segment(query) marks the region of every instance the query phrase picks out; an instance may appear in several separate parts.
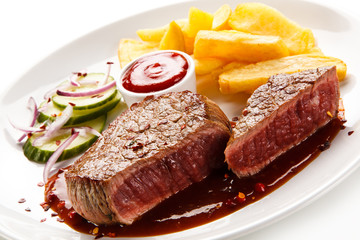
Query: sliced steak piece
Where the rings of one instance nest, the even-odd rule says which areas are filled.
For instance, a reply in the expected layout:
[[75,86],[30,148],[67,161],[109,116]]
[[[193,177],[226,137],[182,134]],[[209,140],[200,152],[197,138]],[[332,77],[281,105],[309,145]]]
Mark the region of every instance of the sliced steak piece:
[[110,224],[117,223],[130,224],[144,213],[151,209],[165,199],[208,176],[212,169],[219,167],[224,164],[224,151],[231,132],[230,122],[222,111],[215,103],[203,96],[186,91],[179,93],[172,93],[156,97],[148,97],[142,102],[134,104],[114,121],[91,148],[78,160],[70,167],[66,174],[67,192],[75,210],[86,219],[97,224]]
[[246,108],[243,110],[243,114],[235,126],[230,140],[225,151],[225,157],[229,167],[239,177],[251,175],[257,173],[277,157],[291,148],[304,140],[318,129],[327,124],[331,119],[337,115],[339,99],[339,85],[335,67],[323,67],[317,69],[309,70],[292,74],[281,74],[270,77],[267,83],[259,87],[248,100]]

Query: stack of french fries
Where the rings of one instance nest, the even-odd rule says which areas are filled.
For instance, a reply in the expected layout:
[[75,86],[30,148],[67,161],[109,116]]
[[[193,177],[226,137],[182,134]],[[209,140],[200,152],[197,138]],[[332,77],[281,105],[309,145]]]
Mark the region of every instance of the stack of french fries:
[[[282,73],[292,73],[318,67],[336,65],[339,82],[346,77],[346,64],[340,59],[324,55],[316,45],[315,38],[311,30],[300,26],[275,9],[264,4],[258,3],[243,3],[237,5],[233,11],[228,4],[223,5],[213,14],[194,7],[189,8],[188,18],[175,20],[164,26],[156,28],[136,30],[140,39],[121,39],[118,48],[118,55],[121,68],[143,54],[158,50],[172,49],[186,52],[195,59],[195,69],[197,76],[210,76],[207,81],[216,81],[221,92],[225,94],[231,94],[240,92],[251,93],[259,86],[265,83],[271,75]],[[201,84],[197,88],[206,88],[206,84]],[[207,89],[197,89],[202,93]]]

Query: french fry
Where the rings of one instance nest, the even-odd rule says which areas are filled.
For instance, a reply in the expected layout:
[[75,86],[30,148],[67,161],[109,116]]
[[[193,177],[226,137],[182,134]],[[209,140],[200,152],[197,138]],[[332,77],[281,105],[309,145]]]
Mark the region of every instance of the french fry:
[[203,30],[210,30],[212,27],[213,15],[210,13],[206,12],[194,7],[189,8],[188,19],[188,23],[181,29],[183,29],[184,39],[185,43],[186,53],[191,54],[189,55],[193,54],[194,45],[194,41],[198,31]]
[[315,46],[315,39],[311,30],[300,26],[296,23],[285,17],[282,13],[271,7],[261,3],[244,3],[238,5],[232,14],[228,22],[231,28],[236,30],[254,34],[279,36],[284,39],[284,41],[288,47],[291,55],[300,54],[305,52]]
[[208,74],[222,67],[227,64],[227,61],[217,58],[206,58],[196,59],[196,58],[194,59],[195,65],[195,73],[198,75],[203,75]]
[[194,37],[190,37],[187,33],[188,32],[183,32],[185,45],[185,52],[190,55],[192,55],[194,50],[194,43],[195,39]]
[[244,67],[244,66],[248,65],[248,63],[240,62],[231,62],[222,67],[222,70],[223,72],[226,71],[236,68]]
[[160,42],[159,49],[162,50],[167,50],[169,49],[174,50],[185,51],[185,46],[184,37],[181,29],[174,20],[169,25],[169,27],[166,32],[162,38]]
[[251,64],[237,68],[232,69],[224,72],[219,75],[219,84],[221,93],[230,94],[241,92],[251,93],[259,86],[267,82],[268,78],[273,75],[283,73],[293,73],[309,69],[314,69],[320,67],[336,65],[339,82],[345,79],[347,69],[346,65],[342,60],[332,57],[322,55],[310,54],[300,54],[302,55],[297,55]]
[[[169,28],[169,24],[166,25],[161,27],[155,28],[150,28],[140,29],[136,31],[137,35],[139,36],[141,40],[145,41],[156,42],[160,42],[162,38],[168,29]],[[175,20],[176,24],[183,30],[186,24],[187,26],[188,22],[188,19],[177,19],[179,20]]]
[[[220,67],[215,67],[215,64],[216,60],[214,59],[208,59],[206,60],[202,59],[199,61],[204,61],[203,63],[204,65],[206,61],[214,61],[213,63],[214,65],[210,64],[214,68],[210,71],[204,71],[210,66],[204,66],[203,72],[202,73],[204,74],[199,74],[197,73],[196,77],[197,88],[197,92],[203,95],[209,96],[210,95],[222,95],[219,90],[219,84],[218,82],[219,76],[222,72],[230,70],[234,68],[242,67],[243,66],[247,65],[249,64],[238,62],[231,62]],[[195,62],[195,72],[196,70],[196,64],[198,60],[194,58]]]
[[250,34],[232,30],[214,31],[202,30],[198,32],[195,40],[194,49],[194,58],[219,58],[230,61],[236,61],[253,63],[256,62],[288,56],[289,54],[287,47],[280,37],[272,36],[263,36]]
[[230,29],[229,24],[228,26],[228,21],[230,17],[232,12],[231,7],[227,4],[225,4],[221,6],[214,14],[212,25],[212,30],[225,30]]
[[186,29],[184,29],[184,32],[187,32],[187,35],[194,38],[200,30],[210,30],[212,27],[213,15],[210,13],[206,12],[194,7],[189,8],[188,19],[188,24]]
[[140,29],[136,31],[137,35],[139,36],[141,40],[149,42],[160,42],[166,31],[167,31],[168,25],[158,28],[148,29]]
[[313,54],[320,55],[324,55],[322,51],[319,47],[314,47],[312,48],[311,48],[305,51],[304,54]]
[[121,68],[125,67],[127,64],[136,58],[144,54],[154,51],[158,50],[159,43],[147,42],[145,42],[133,39],[121,39],[118,46],[118,57],[120,65]]
[[278,11],[264,4],[258,3],[244,3],[238,5],[233,12],[228,3],[220,6],[214,14],[203,11],[195,7],[190,7],[187,19],[179,19],[157,28],[139,29],[137,33],[141,40],[124,39],[119,42],[118,55],[121,68],[140,55],[160,49],[172,49],[184,51],[193,57],[195,61],[195,71],[198,78],[203,79],[198,84],[198,91],[205,94],[210,89],[218,89],[212,92],[228,94],[239,93],[251,94],[258,86],[265,83],[270,76],[281,73],[292,73],[308,69],[324,66],[336,65],[339,82],[346,77],[346,64],[339,59],[325,56],[319,47],[315,46],[315,41],[312,31],[299,25],[286,17]]

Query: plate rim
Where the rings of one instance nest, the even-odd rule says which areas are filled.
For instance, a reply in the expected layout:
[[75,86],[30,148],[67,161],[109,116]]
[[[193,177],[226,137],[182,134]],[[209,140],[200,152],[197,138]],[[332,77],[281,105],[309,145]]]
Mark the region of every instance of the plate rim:
[[[291,206],[292,212],[286,211],[280,214],[282,216],[274,216],[273,218],[266,221],[268,224],[272,224],[270,221],[274,219],[280,220],[293,213],[294,212],[299,210],[309,204],[310,204],[327,192],[329,191],[358,168],[360,165],[360,160],[359,156],[356,157],[359,159],[353,162],[353,166],[349,166],[338,174],[338,176],[333,178],[333,182],[327,184],[330,186],[323,186],[323,189],[314,196],[308,196],[312,199],[304,202],[299,200],[304,206],[299,207],[300,203],[294,203],[294,206]],[[62,51],[69,45],[74,44],[74,42],[80,41],[88,36],[93,34],[105,27],[109,27],[112,25],[119,24],[117,23],[125,20],[123,19],[128,19],[151,12],[157,11],[161,9],[166,9],[170,6],[174,6],[186,4],[190,4],[194,2],[200,2],[198,1],[187,1],[189,2],[184,2],[171,5],[164,6],[160,8],[153,9],[133,15],[129,17],[121,19],[115,22],[108,24],[80,37],[61,47],[52,53],[49,54],[46,58],[42,60],[38,63],[34,65],[34,67],[40,65],[49,57],[58,52]],[[26,76],[34,68],[32,67],[17,79],[14,83],[9,85],[8,87],[1,96],[0,99],[2,99],[5,97],[5,93],[14,85]],[[234,231],[229,235],[219,236],[219,238],[215,237],[213,239],[219,239],[224,237],[228,237],[239,236],[235,228]],[[4,230],[0,227],[0,234]],[[300,0],[295,1],[296,2],[305,2]],[[354,16],[350,16],[354,19],[358,19]],[[245,235],[253,231],[249,231],[249,232],[244,233]],[[314,3],[321,6],[323,6],[318,3]],[[331,6],[326,6],[327,8],[331,8]],[[265,227],[264,225],[260,228]],[[254,231],[259,228],[252,230]],[[177,232],[173,234],[178,234]],[[338,9],[335,11],[339,11]],[[0,106],[2,107],[2,103]],[[217,220],[213,221],[216,222]]]

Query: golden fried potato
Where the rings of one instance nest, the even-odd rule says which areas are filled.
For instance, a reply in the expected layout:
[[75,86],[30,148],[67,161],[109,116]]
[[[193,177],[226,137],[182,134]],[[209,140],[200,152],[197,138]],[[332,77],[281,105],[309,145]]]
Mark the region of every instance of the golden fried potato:
[[175,20],[176,23],[183,31],[185,28],[188,24],[188,19],[186,18],[182,18],[184,19],[179,19]]
[[288,56],[289,52],[287,47],[280,37],[274,36],[263,36],[250,34],[232,30],[214,31],[202,30],[197,33],[194,45],[194,58],[219,58],[230,61],[236,61],[253,63],[256,62]]
[[186,53],[191,54],[189,55],[193,54],[194,45],[194,41],[197,34],[199,30],[210,30],[212,27],[213,15],[210,13],[206,12],[194,7],[189,8],[188,19],[188,23],[183,26],[182,31],[183,29],[184,39],[185,43]]
[[210,13],[206,12],[194,7],[189,8],[188,19],[188,24],[184,32],[186,32],[189,37],[195,37],[200,30],[210,30],[212,27],[213,15]]
[[237,5],[228,22],[230,27],[236,30],[254,34],[279,36],[284,39],[284,41],[288,47],[291,55],[294,55],[303,53],[307,50],[315,46],[315,39],[311,30],[300,26],[296,23],[285,17],[282,13],[271,7],[261,3],[245,3]]
[[187,54],[192,55],[194,50],[194,45],[195,37],[193,37],[189,36],[189,35],[186,29],[187,29],[185,26],[185,30],[183,32],[184,39],[185,45],[185,51]]
[[212,30],[225,30],[230,29],[229,24],[228,26],[228,21],[231,15],[232,11],[231,7],[227,4],[224,4],[214,13],[212,25]]
[[[196,77],[197,92],[201,94],[209,97],[210,96],[214,97],[214,95],[223,95],[220,93],[218,80],[220,74],[231,69],[241,67],[249,64],[245,63],[237,62],[231,62],[221,66],[222,67],[218,67],[217,68],[216,63],[220,65],[220,62],[216,62],[218,61],[222,61],[213,58],[211,59],[200,59],[200,61],[204,61],[203,62],[199,64],[204,64],[204,66],[201,66],[201,70],[197,70],[203,74],[197,74]],[[207,63],[212,62],[209,64],[213,67],[210,72],[209,66],[210,65],[205,66],[206,61]],[[195,70],[196,72],[197,64],[198,59],[193,59],[195,60]]]
[[177,22],[173,21],[168,25],[170,26],[162,38],[160,42],[159,49],[162,50],[166,50],[170,49],[174,50],[185,51],[185,45],[183,33],[181,29],[176,23]]
[[169,26],[165,26],[163,27],[150,29],[140,29],[136,31],[137,35],[139,36],[141,40],[145,41],[154,42],[160,42],[166,31],[168,27]]
[[236,68],[238,68],[248,65],[248,63],[240,62],[231,62],[222,67],[222,70],[223,72],[226,71]]
[[219,93],[219,89],[218,78],[219,74],[215,74],[217,73],[217,71],[202,75],[197,75],[196,80],[196,89],[197,93],[204,95],[208,97],[210,96],[208,95],[222,95],[220,94]]
[[[141,40],[145,41],[156,42],[160,42],[165,33],[168,29],[169,28],[169,24],[166,25],[161,27],[156,28],[152,28],[140,29],[136,31],[137,35],[139,36]],[[180,26],[179,27],[183,29],[188,22],[188,20],[186,19],[177,19],[179,20],[175,20],[176,24]]]
[[203,75],[208,74],[222,67],[227,64],[227,61],[217,58],[202,58],[198,59],[194,58],[195,66],[195,73],[198,75]]
[[294,73],[308,69],[312,69],[320,67],[336,65],[337,69],[337,75],[340,82],[345,78],[347,69],[346,65],[342,60],[332,57],[313,54],[302,54],[300,55],[289,56],[277,59],[260,62],[233,69],[226,71],[219,75],[219,81],[220,91],[223,93],[230,94],[240,92],[252,93],[259,86],[267,82],[268,78],[273,75],[283,73]]
[[149,42],[145,42],[133,39],[121,39],[118,46],[118,57],[121,69],[125,66],[130,62],[136,58],[144,54],[154,51],[158,50],[159,44],[157,43]]
[[303,54],[313,54],[320,55],[324,55],[322,51],[319,47],[314,47],[312,48],[311,48],[305,51]]

